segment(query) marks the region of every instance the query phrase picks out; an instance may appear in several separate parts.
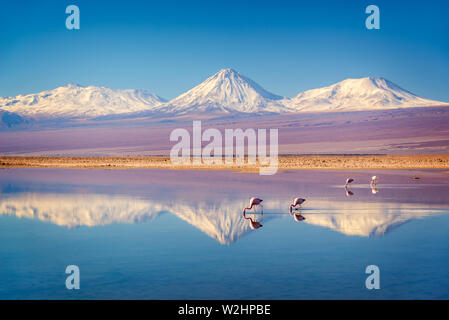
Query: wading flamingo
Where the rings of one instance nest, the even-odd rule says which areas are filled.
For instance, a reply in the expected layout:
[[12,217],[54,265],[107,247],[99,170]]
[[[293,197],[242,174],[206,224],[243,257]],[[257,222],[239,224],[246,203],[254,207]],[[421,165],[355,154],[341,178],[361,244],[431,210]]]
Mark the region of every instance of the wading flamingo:
[[259,206],[259,204],[262,208],[263,210],[263,205],[261,204],[263,200],[259,198],[255,197],[250,198],[249,207],[245,208],[244,207],[243,214],[245,214],[246,210],[250,210],[254,208],[252,207]]
[[345,190],[347,198],[348,197],[352,196],[354,193],[352,191],[348,190],[349,183],[350,184],[355,180],[351,178],[347,178],[345,185]]
[[259,206],[259,204],[262,208],[262,220],[263,218],[263,208],[262,204],[261,204],[263,200],[259,198],[255,197],[250,198],[249,207],[245,208],[244,207],[243,214],[244,219],[248,220],[250,224],[250,228],[253,229],[257,229],[263,226],[260,222],[255,220],[255,219],[246,216],[246,210],[250,210],[254,208],[252,207]]
[[351,183],[355,180],[351,178],[347,178],[345,185],[346,188],[350,183]]
[[292,212],[293,208],[298,206],[301,207],[301,204],[305,202],[306,200],[302,198],[298,197],[296,198],[295,198],[290,206],[290,212]]

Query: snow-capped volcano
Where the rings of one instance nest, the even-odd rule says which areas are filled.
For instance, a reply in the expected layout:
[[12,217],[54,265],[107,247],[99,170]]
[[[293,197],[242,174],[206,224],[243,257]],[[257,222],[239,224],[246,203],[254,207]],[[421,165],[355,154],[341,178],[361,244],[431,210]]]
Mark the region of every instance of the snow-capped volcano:
[[379,78],[367,77],[358,79],[347,79],[327,87],[309,90],[299,94],[287,102],[287,105],[298,111],[316,112],[337,111],[354,111],[401,108],[425,106],[442,105],[445,103],[422,98],[404,89],[384,78]]
[[114,90],[109,88],[90,86],[85,87],[73,84],[69,84],[55,89],[35,94],[21,95],[14,97],[0,98],[0,109],[6,111],[26,117],[37,119],[73,119],[77,118],[86,119],[115,114],[121,114],[145,111],[150,110],[166,101],[158,96],[150,92],[142,90]]
[[207,111],[212,112],[216,111],[227,112],[241,112],[246,113],[269,112],[280,112],[285,111],[285,107],[282,103],[283,97],[274,94],[267,91],[252,80],[232,69],[223,69],[218,72],[200,84],[157,109],[165,113],[170,113],[183,114],[193,112],[202,112]]
[[90,86],[85,87],[71,84],[35,94],[21,95],[14,97],[0,98],[0,127],[31,123],[41,120],[95,119],[99,117],[116,115],[115,119],[147,116],[196,116],[201,115],[212,117],[225,114],[260,114],[264,113],[357,111],[447,105],[447,103],[425,99],[414,94],[383,78],[375,78],[347,79],[327,87],[305,91],[290,99],[269,92],[252,80],[232,69],[222,69],[197,86],[168,102],[155,94],[142,90],[114,90],[109,88]]

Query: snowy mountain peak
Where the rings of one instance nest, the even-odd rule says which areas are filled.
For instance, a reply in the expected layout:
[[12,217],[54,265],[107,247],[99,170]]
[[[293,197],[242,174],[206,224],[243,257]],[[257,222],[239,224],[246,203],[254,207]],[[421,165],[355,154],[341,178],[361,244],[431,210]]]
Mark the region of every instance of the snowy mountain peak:
[[347,79],[327,87],[309,90],[299,94],[293,98],[288,102],[288,106],[298,111],[316,112],[333,111],[354,111],[382,109],[441,105],[446,104],[441,102],[422,98],[400,87],[387,79],[380,77],[367,77],[358,79]]
[[69,84],[47,91],[35,94],[21,95],[14,97],[4,98],[0,98],[0,109],[6,111],[35,119],[86,119],[109,115],[130,113],[135,112],[148,111],[161,104],[166,101],[157,95],[147,91],[130,89],[126,90],[116,90],[104,87],[89,86],[85,87],[75,84]]
[[69,83],[63,86],[62,87],[62,88],[75,89],[81,88],[84,87],[78,84],[70,83]]
[[239,73],[235,70],[231,68],[225,68],[220,70],[214,75],[221,75],[225,76],[228,75],[237,74]]
[[224,112],[242,112],[246,113],[257,112],[281,112],[285,107],[279,102],[284,98],[267,91],[254,81],[232,69],[228,68],[219,71],[200,84],[176,98],[160,108],[164,112],[181,114],[191,112],[217,111]]
[[411,93],[403,89],[392,82],[382,77],[366,77],[362,78],[350,78],[342,81],[334,85],[345,89],[351,88],[356,89],[362,91],[379,89],[390,90],[394,90],[406,92],[410,94]]
[[274,94],[267,91],[258,84],[249,78],[243,75],[231,68],[222,69],[215,74],[204,82],[209,84],[211,89],[216,90],[228,91],[230,96],[232,89],[239,90],[239,91],[235,93],[248,93],[248,91],[253,91],[264,98],[276,100],[282,99],[282,97]]

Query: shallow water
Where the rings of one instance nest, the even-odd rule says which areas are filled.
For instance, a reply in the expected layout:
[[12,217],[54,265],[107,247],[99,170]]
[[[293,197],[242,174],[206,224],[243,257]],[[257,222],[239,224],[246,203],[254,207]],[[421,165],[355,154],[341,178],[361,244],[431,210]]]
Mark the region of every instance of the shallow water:
[[[312,171],[283,171],[273,176],[215,171],[24,169],[0,169],[0,298],[5,299],[95,299],[350,299],[449,299],[449,174],[440,170]],[[264,199],[263,213],[249,215],[263,225],[252,224],[242,216],[242,210],[253,195]],[[380,268],[380,290],[367,290],[365,286],[365,268],[372,263]],[[65,268],[72,264],[79,266],[81,274],[81,290],[67,290]],[[288,206],[297,195],[307,199],[302,209],[290,215]],[[374,173],[380,178],[376,191],[369,187],[369,180]],[[342,185],[348,176],[356,179],[347,191]]]

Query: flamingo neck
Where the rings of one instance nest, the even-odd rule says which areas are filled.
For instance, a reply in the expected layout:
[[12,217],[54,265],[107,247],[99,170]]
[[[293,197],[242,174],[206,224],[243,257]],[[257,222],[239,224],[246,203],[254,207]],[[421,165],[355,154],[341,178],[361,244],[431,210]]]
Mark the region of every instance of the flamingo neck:
[[254,204],[251,204],[251,206],[246,208],[244,208],[243,213],[245,215],[246,210],[251,210]]
[[[246,215],[245,210],[243,214],[244,219],[249,220],[252,222],[254,222],[252,218],[250,217],[246,217]],[[246,207],[245,209],[247,209]]]

